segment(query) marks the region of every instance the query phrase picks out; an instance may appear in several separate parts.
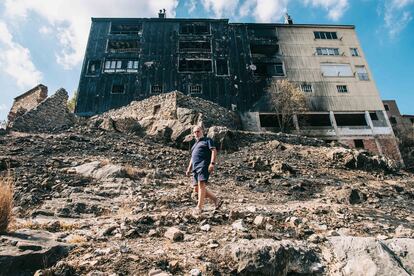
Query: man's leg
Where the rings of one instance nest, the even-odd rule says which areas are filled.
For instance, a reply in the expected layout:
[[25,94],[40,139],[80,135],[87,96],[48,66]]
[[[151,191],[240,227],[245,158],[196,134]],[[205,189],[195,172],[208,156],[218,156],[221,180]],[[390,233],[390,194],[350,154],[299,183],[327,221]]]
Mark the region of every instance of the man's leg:
[[206,195],[206,186],[205,181],[199,181],[198,184],[198,201],[197,208],[201,210],[203,209],[205,199]]
[[217,197],[210,191],[206,188],[206,197],[212,200],[215,205],[217,202]]

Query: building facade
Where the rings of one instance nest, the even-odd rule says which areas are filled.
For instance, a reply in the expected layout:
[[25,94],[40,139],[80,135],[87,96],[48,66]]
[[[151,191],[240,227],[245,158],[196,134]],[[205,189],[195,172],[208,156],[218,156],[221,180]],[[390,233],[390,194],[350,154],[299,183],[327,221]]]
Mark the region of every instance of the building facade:
[[230,23],[225,19],[166,19],[164,13],[160,13],[159,18],[93,18],[79,85],[76,113],[85,116],[101,113],[153,95],[177,90],[187,94],[210,100],[230,109],[239,111],[247,130],[278,130],[276,115],[255,105],[266,93],[266,89],[272,81],[286,78],[297,85],[306,96],[309,104],[309,112],[294,117],[294,128],[296,132],[329,140],[337,140],[353,147],[362,147],[379,154],[383,154],[401,160],[393,132],[385,112],[377,89],[357,37],[354,25],[293,24],[290,19],[283,24]]

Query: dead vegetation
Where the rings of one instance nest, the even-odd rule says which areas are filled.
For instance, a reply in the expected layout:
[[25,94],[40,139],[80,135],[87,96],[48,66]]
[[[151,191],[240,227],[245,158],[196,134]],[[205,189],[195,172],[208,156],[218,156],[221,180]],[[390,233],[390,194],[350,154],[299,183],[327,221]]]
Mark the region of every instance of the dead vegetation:
[[13,219],[12,208],[13,210],[13,178],[9,175],[5,176],[0,178],[0,233],[5,232],[8,230]]

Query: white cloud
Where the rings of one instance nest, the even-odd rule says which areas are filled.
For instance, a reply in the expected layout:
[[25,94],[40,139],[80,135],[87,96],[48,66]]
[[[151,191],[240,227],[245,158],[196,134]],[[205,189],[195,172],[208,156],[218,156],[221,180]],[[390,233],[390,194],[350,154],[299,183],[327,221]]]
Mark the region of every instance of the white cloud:
[[167,16],[175,17],[175,10],[178,4],[178,0],[125,0],[116,2],[108,0],[90,0],[86,1],[82,0],[35,0],[5,0],[5,14],[10,18],[15,18],[26,19],[33,13],[47,20],[57,37],[56,38],[59,44],[61,50],[56,55],[57,62],[64,66],[64,68],[68,69],[72,68],[81,62],[83,58],[90,27],[91,17],[156,17],[158,10],[165,8],[167,11]]
[[5,104],[0,104],[0,112],[3,111],[7,111],[9,109],[7,105]]
[[233,14],[237,7],[239,2],[239,0],[202,0],[202,4],[204,8],[207,12],[213,12],[214,16],[218,18],[222,18],[224,14],[225,15],[228,15]]
[[47,35],[52,33],[53,32],[52,28],[46,26],[42,26],[39,30],[39,33],[43,35]]
[[10,76],[16,80],[17,85],[21,88],[29,88],[36,85],[40,82],[42,78],[42,74],[36,68],[31,59],[30,53],[28,49],[13,41],[13,37],[9,30],[7,26],[4,22],[0,21],[0,67],[2,71]]
[[321,7],[328,11],[328,18],[329,18],[335,21],[339,20],[343,15],[345,13],[349,6],[348,0],[304,0],[305,5],[311,5],[314,7]]
[[414,0],[394,0],[390,1],[384,1],[384,27],[388,33],[389,37],[393,39],[402,31],[406,28],[413,18],[411,11],[407,7],[414,3]]
[[240,6],[239,13],[240,17],[248,16],[252,14],[256,22],[278,22],[281,17],[287,10],[288,0],[247,0]]
[[196,8],[197,4],[196,0],[188,0],[185,5],[188,10],[189,14],[193,13]]

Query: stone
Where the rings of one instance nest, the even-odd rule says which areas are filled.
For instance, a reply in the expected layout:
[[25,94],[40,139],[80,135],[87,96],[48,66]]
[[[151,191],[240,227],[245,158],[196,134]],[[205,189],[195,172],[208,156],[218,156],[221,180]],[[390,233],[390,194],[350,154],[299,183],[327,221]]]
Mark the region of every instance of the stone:
[[202,273],[199,269],[195,268],[191,270],[190,273],[191,276],[201,276],[202,274]]
[[211,226],[208,224],[204,224],[206,225],[203,225],[199,228],[202,230],[207,232],[211,230]]
[[264,225],[267,221],[268,220],[264,217],[260,215],[258,216],[256,216],[253,222],[256,226],[260,228],[264,226]]
[[399,225],[395,230],[395,237],[396,237],[400,238],[405,237],[409,238],[414,236],[414,233],[412,229],[404,227],[403,225]]
[[240,220],[236,220],[232,225],[232,228],[237,231],[245,232],[249,231],[248,230],[245,225],[243,221],[243,219],[238,219]]
[[172,241],[176,242],[178,241],[182,241],[184,238],[184,233],[182,231],[175,227],[172,227],[168,228],[164,235],[164,236]]

